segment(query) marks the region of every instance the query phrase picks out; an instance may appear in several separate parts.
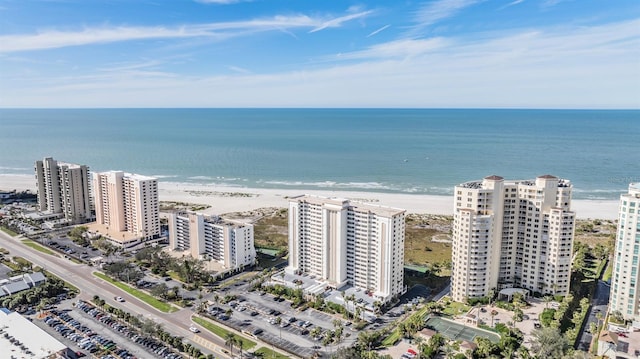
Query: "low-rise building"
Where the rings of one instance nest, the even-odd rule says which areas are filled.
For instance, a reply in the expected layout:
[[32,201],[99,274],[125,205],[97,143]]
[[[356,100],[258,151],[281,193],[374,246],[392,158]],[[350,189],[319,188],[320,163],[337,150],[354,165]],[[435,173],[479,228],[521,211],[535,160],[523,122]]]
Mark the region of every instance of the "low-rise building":
[[169,230],[169,249],[176,251],[184,251],[194,258],[211,259],[219,263],[223,270],[235,269],[255,264],[256,252],[254,245],[253,226],[249,224],[226,220],[217,216],[212,216],[191,212],[177,212],[169,214],[168,218]]
[[39,272],[34,272],[11,277],[12,278],[4,279],[0,280],[0,297],[14,294],[34,287],[42,284],[46,281],[46,277],[43,273]]
[[0,357],[5,358],[27,358],[38,359],[61,358],[65,357],[67,346],[56,339],[17,312],[13,312],[5,308],[0,308]]

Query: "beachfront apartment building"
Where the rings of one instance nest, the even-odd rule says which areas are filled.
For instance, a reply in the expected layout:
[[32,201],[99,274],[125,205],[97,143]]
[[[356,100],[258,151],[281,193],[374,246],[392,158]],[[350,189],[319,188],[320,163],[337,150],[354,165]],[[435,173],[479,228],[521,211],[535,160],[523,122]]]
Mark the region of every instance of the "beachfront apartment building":
[[307,195],[303,195],[289,199],[289,264],[285,272],[298,275],[305,274],[326,282],[328,286],[339,289],[348,284],[360,289],[380,302],[385,303],[404,292],[404,260],[405,210],[375,205],[353,202],[346,199],[329,198]]
[[626,194],[620,195],[620,201],[613,266],[609,312],[619,312],[625,320],[640,321],[640,293],[639,266],[638,259],[640,255],[640,222],[637,217],[640,210],[640,183],[631,183]]
[[534,180],[506,181],[501,176],[489,176],[480,181],[467,182],[456,186],[454,192],[454,217],[453,226],[451,294],[455,301],[488,296],[493,292],[508,288],[523,288],[537,293],[566,295],[569,290],[575,222],[575,214],[571,209],[572,184],[567,180],[544,174]]
[[125,247],[130,247],[146,240],[160,237],[160,227],[158,193],[158,184],[156,178],[119,171],[108,171],[93,174],[93,190],[95,198],[96,223],[99,228],[103,228],[107,236],[114,242]]
[[92,219],[91,197],[89,183],[89,170],[87,166],[57,161],[51,157],[47,157],[40,161],[35,161],[35,174],[38,192],[37,195],[38,211],[51,214],[60,214],[67,221],[74,223],[83,223]]
[[169,249],[176,251],[187,251],[192,258],[211,259],[219,263],[223,270],[240,268],[254,264],[256,259],[256,251],[254,245],[253,225],[244,223],[229,221],[217,216],[211,216],[190,212],[175,212],[168,215],[169,232]]

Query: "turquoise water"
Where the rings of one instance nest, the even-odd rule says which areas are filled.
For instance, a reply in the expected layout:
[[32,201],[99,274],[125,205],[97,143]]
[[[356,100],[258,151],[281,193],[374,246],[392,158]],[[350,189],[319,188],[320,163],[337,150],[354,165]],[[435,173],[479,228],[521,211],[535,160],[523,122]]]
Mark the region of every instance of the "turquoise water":
[[575,198],[616,199],[631,181],[640,181],[640,111],[516,110],[274,109],[92,109],[88,110],[0,110],[0,174],[33,174],[33,162],[46,156],[70,162],[88,164],[93,171],[116,169],[157,176],[163,181],[205,183],[264,188],[339,189],[430,194],[450,194],[454,185],[493,174],[512,179],[524,179],[547,173],[570,179],[575,185]]

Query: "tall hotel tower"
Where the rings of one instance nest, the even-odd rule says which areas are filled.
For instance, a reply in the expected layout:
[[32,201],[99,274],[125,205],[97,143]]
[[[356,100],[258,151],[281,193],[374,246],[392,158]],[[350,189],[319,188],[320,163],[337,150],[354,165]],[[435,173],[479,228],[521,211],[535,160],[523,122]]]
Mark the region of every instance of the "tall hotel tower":
[[640,222],[637,215],[640,210],[640,183],[631,183],[629,187],[628,193],[621,195],[614,259],[609,312],[620,312],[625,320],[640,320],[640,293],[639,268],[638,260],[640,248]]
[[453,229],[452,273],[451,290],[453,299],[457,301],[490,295],[491,291],[515,287],[545,294],[566,294],[569,290],[573,241],[575,224],[575,214],[571,209],[571,195],[572,187],[571,182],[545,174],[533,180],[507,181],[498,176],[488,176],[481,181],[467,182],[455,187],[455,205]]
[[232,269],[254,264],[256,259],[256,251],[254,245],[253,225],[249,224],[231,222],[218,217],[189,212],[177,212],[169,215],[169,249],[181,251],[188,251],[193,258],[210,258],[218,262],[226,269]]
[[160,234],[158,191],[157,178],[150,177],[118,171],[93,173],[93,187],[94,191],[97,223],[109,227],[109,232],[128,232],[143,240],[157,238]]
[[38,193],[37,195],[39,211],[55,214],[59,213],[64,215],[65,219],[73,223],[82,223],[91,219],[91,200],[89,188],[89,171],[87,166],[61,162],[57,161],[49,157],[41,161],[35,161],[35,172],[37,183]]
[[289,204],[289,265],[286,272],[298,274],[307,273],[337,288],[347,284],[368,291],[375,299],[384,303],[403,292],[403,282],[405,219],[405,210],[352,202],[348,200],[304,195],[291,198]]

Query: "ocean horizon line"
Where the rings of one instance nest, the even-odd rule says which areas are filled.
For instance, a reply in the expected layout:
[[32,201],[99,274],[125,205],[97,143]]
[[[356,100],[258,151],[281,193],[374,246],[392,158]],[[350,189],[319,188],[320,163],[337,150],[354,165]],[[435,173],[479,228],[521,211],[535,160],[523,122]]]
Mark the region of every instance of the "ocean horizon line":
[[97,110],[172,110],[188,110],[192,109],[213,110],[391,110],[395,111],[402,110],[444,110],[448,111],[463,110],[489,110],[540,111],[640,111],[640,108],[604,108],[600,107],[588,108],[566,107],[546,107],[542,108],[520,107],[0,107],[0,111],[5,110]]

